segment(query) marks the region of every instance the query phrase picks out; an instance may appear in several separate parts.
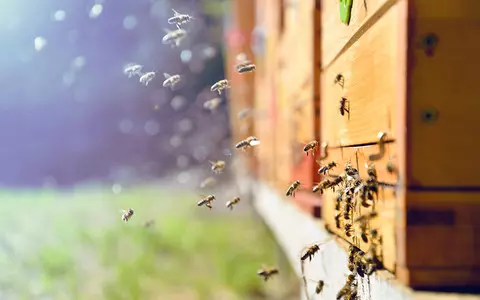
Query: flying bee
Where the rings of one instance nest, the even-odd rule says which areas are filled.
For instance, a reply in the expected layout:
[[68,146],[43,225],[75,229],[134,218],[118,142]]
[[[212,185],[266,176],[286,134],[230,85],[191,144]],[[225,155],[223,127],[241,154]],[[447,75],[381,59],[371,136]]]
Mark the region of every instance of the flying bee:
[[334,84],[338,84],[339,85],[343,88],[344,86],[344,76],[341,74],[337,74],[334,80]]
[[203,188],[201,189],[214,185],[216,182],[215,178],[211,177],[209,177],[207,178],[200,183],[200,188]]
[[318,175],[319,174],[327,175],[328,171],[329,171],[338,165],[333,161],[332,161],[326,165],[322,166],[318,171]]
[[141,83],[145,85],[146,86],[155,78],[156,74],[156,73],[152,71],[153,72],[147,72],[140,76],[139,81]]
[[342,176],[337,176],[331,183],[329,187],[332,188],[333,191],[335,191],[335,187],[344,181],[344,177]]
[[226,166],[226,162],[221,160],[217,160],[219,161],[209,161],[211,165],[211,169],[214,173],[218,174],[222,172],[225,168]]
[[142,65],[134,64],[136,65],[131,65],[127,66],[124,70],[124,74],[125,74],[130,78],[134,76],[140,76],[144,73],[141,72],[143,67]]
[[322,280],[316,280],[308,279],[304,277],[306,279],[311,282],[316,283],[315,292],[317,295],[321,293],[326,285],[324,281]]
[[179,29],[173,30],[165,29],[163,30],[167,33],[166,34],[162,39],[162,43],[165,44],[170,44],[172,48],[176,46],[178,47],[179,46],[181,41],[186,37],[187,32],[183,29]]
[[217,91],[221,96],[222,90],[224,90],[230,88],[229,82],[227,79],[223,79],[223,80],[218,81],[210,87],[212,92]]
[[216,110],[220,104],[222,100],[221,98],[217,97],[206,101],[203,105],[203,107],[204,109],[212,111],[212,112]]
[[271,267],[267,267],[263,266],[262,269],[261,269],[257,271],[257,275],[263,277],[264,281],[266,281],[272,276],[279,273],[279,271],[277,268]]
[[122,217],[122,221],[124,221],[126,223],[131,219],[134,214],[134,210],[131,208],[127,209],[129,210],[122,210],[123,214]]
[[155,221],[153,220],[149,220],[145,222],[143,226],[146,228],[148,228],[155,224]]
[[181,81],[181,79],[180,75],[171,75],[167,73],[163,73],[165,79],[163,82],[163,87],[169,87],[173,90],[176,85]]
[[210,209],[212,209],[212,202],[216,199],[214,195],[208,195],[200,200],[197,204],[197,206],[202,206],[204,205]]
[[259,145],[260,143],[260,142],[257,138],[253,136],[250,136],[245,139],[239,142],[235,145],[235,148],[244,150],[253,146]]
[[354,235],[354,230],[352,224],[348,223],[349,224],[345,224],[345,235],[348,237],[352,237],[353,233]]
[[[340,103],[339,110],[341,115],[344,116],[346,111],[349,115],[349,101],[344,97],[342,97],[340,101]],[[347,105],[348,103],[348,107],[347,109]]]
[[318,147],[319,146],[319,142],[315,140],[308,143],[304,146],[303,151],[306,152],[306,153],[308,157],[309,152],[311,152],[313,156],[313,154]]
[[238,204],[240,201],[240,197],[235,197],[230,201],[229,200],[226,204],[226,207],[230,209],[231,210],[233,210],[234,205]]
[[327,188],[331,187],[332,183],[333,182],[328,179],[325,179],[313,187],[312,192],[315,193],[319,191],[320,191],[321,194],[323,194],[323,190],[327,189]]
[[237,116],[239,119],[243,119],[247,117],[250,113],[251,115],[252,109],[250,108],[245,108],[238,112]]
[[308,258],[310,262],[311,260],[316,253],[320,250],[320,246],[318,244],[314,244],[310,246],[309,246],[306,251],[302,254],[301,259],[301,261],[305,261]]
[[235,69],[240,73],[246,73],[252,71],[254,71],[256,68],[256,66],[248,60],[241,62],[235,66]]
[[181,30],[180,25],[185,24],[189,22],[194,19],[193,17],[187,14],[181,14],[176,11],[173,8],[172,10],[175,16],[171,17],[167,20],[168,24],[175,24],[179,30],[180,28]]
[[295,197],[295,192],[299,189],[300,185],[301,184],[299,180],[296,180],[289,186],[286,192],[286,196],[290,196]]

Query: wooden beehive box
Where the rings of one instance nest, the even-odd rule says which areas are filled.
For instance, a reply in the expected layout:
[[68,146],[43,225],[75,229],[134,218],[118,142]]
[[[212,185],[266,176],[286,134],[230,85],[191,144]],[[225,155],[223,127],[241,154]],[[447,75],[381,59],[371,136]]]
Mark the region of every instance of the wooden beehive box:
[[[480,222],[477,217],[480,212],[480,162],[475,155],[478,149],[476,115],[480,108],[480,102],[476,100],[476,68],[480,63],[476,55],[480,50],[480,2],[476,0],[453,1],[403,0],[378,0],[354,1],[348,26],[340,21],[339,1],[323,0],[322,5],[322,72],[321,139],[329,145],[325,162],[334,161],[339,165],[331,171],[329,175],[339,175],[348,161],[366,178],[366,163],[374,163],[382,186],[375,209],[380,215],[369,224],[378,229],[383,239],[381,250],[385,267],[396,274],[400,281],[415,288],[442,288],[480,285],[480,256],[476,254],[480,243]],[[333,231],[352,243],[354,239],[346,237],[342,224],[337,229],[335,219],[335,192],[328,191],[323,206],[323,218]],[[358,206],[354,209],[355,217],[365,214],[373,209]],[[340,114],[340,99],[345,98],[350,113]],[[344,87],[334,82],[340,73]],[[359,246],[367,252],[369,245],[360,241]],[[395,167],[393,174],[387,171],[387,163]],[[380,132],[385,133],[381,144],[378,136]]]
[[279,116],[282,120],[282,128],[278,131],[281,138],[278,145],[282,150],[281,158],[283,174],[281,181],[284,193],[290,183],[298,179],[302,184],[302,188],[293,199],[301,208],[313,215],[320,216],[320,197],[311,194],[313,183],[317,180],[315,159],[313,155],[306,156],[303,151],[305,144],[311,141],[319,139],[318,123],[319,113],[318,109],[319,103],[319,71],[320,13],[319,1],[311,0],[302,1],[296,0],[286,2],[283,8],[284,27],[281,39],[278,65],[280,98]]

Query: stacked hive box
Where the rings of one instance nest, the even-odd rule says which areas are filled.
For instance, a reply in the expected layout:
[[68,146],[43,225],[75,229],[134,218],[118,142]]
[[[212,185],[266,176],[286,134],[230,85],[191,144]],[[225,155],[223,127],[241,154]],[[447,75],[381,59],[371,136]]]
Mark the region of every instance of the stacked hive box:
[[[323,0],[322,7],[321,139],[328,144],[327,155],[323,162],[335,161],[338,165],[329,175],[339,175],[347,162],[358,168],[362,177],[366,178],[366,163],[374,162],[381,186],[376,207],[379,217],[372,220],[370,227],[378,229],[383,238],[382,251],[385,267],[396,274],[401,281],[413,287],[442,287],[480,284],[480,256],[474,254],[480,244],[480,223],[476,217],[480,212],[480,163],[475,157],[479,144],[475,136],[478,125],[475,119],[480,103],[474,99],[477,93],[475,67],[480,65],[476,55],[480,50],[480,2],[475,0],[455,1],[444,0],[432,2],[427,0],[377,0],[353,1],[349,25],[341,21],[339,5],[345,2]],[[346,237],[343,226],[336,228],[335,192],[327,192],[323,207],[323,219],[335,233],[353,243],[353,238]],[[372,208],[356,207],[355,217],[368,213]],[[347,112],[342,115],[339,108],[342,97],[346,99]],[[367,252],[369,245],[360,241],[359,246]],[[387,171],[387,165],[395,167],[392,173]],[[337,78],[342,78],[341,84],[334,83]]]

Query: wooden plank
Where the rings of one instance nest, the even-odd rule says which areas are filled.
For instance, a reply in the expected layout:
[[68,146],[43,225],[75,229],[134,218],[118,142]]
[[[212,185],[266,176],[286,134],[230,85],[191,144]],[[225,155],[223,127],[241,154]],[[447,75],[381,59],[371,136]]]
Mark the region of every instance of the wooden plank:
[[[394,111],[398,97],[398,87],[397,83],[398,75],[397,63],[400,49],[397,39],[391,39],[401,33],[402,21],[397,10],[397,3],[346,52],[328,68],[322,73],[322,82],[321,133],[322,139],[332,145],[352,145],[377,141],[377,136],[380,131],[387,132],[388,138],[393,139],[397,136],[396,117]],[[350,113],[345,112],[344,117],[340,113],[339,107],[342,96],[346,98],[348,102]],[[344,88],[333,82],[339,73],[344,77]]]
[[[410,116],[408,120],[408,136],[409,152],[408,171],[408,185],[417,188],[444,187],[461,188],[470,187],[480,189],[480,160],[475,159],[478,155],[478,143],[476,138],[478,131],[478,112],[480,108],[480,102],[478,101],[477,70],[474,66],[480,65],[480,58],[474,54],[480,52],[480,2],[475,0],[456,1],[440,0],[433,5],[427,0],[411,1],[411,28],[409,54],[409,81],[408,108]],[[430,57],[422,46],[423,38],[433,32],[438,38],[438,44]]]
[[350,23],[347,25],[342,23],[340,17],[340,1],[322,0],[321,6],[322,10],[322,66],[326,67],[332,63],[334,59],[361,37],[361,35],[393,5],[395,1],[389,0],[355,0],[352,7]]
[[[382,252],[383,262],[387,270],[395,273],[396,263],[396,252],[397,254],[395,235],[396,237],[396,214],[397,210],[394,189],[390,188],[380,188],[377,200],[375,206],[375,211],[380,215],[370,222],[370,228],[376,228],[384,241],[381,246]],[[325,222],[332,230],[336,234],[349,242],[358,246],[365,252],[369,251],[370,241],[366,243],[362,241],[357,227],[354,235],[356,238],[346,236],[343,221],[340,229],[336,227],[335,216],[338,212],[335,207],[337,193],[330,190],[323,195],[322,211],[322,215]],[[362,178],[366,178],[365,160],[360,157],[357,162],[358,153],[356,156],[355,152],[369,154],[367,153],[376,152],[375,146],[370,146],[357,149],[351,148],[339,149],[331,150],[325,162],[335,161],[338,166],[332,170],[331,175],[342,173],[346,162],[350,161],[353,167],[357,168]],[[373,207],[369,208],[362,207],[359,203],[358,197],[357,202],[353,217],[354,218],[367,214],[372,211]],[[376,168],[380,179],[386,177],[386,172],[379,167]],[[382,164],[376,164],[378,167]]]

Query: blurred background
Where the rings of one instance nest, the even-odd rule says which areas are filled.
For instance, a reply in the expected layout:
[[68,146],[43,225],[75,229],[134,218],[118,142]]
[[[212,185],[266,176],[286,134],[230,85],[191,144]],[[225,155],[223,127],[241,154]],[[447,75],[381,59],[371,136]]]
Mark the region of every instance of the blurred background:
[[[0,299],[295,299],[298,294],[297,281],[286,265],[279,280],[266,283],[255,274],[262,264],[274,265],[282,255],[266,228],[251,210],[247,198],[231,212],[224,208],[225,202],[240,193],[228,170],[218,176],[211,172],[209,160],[224,160],[230,165],[235,141],[231,141],[228,114],[228,92],[215,112],[203,109],[203,102],[218,96],[209,90],[212,84],[225,77],[224,31],[229,22],[230,1],[210,0],[48,0],[42,1],[0,0],[0,64],[0,125],[2,146],[0,152],[2,197],[0,225]],[[183,26],[188,35],[176,49],[161,43],[167,29],[176,29],[166,21],[173,16],[172,9],[194,16],[194,21]],[[156,72],[155,78],[146,86],[140,83],[138,77],[127,77],[123,69],[130,64],[142,64],[144,72]],[[219,209],[210,211],[195,205],[201,196],[215,191]],[[180,74],[183,81],[174,89],[163,88],[163,73]],[[199,183],[213,175],[218,183],[209,190],[199,190]],[[121,210],[131,208],[136,211],[129,223],[123,223]]]

